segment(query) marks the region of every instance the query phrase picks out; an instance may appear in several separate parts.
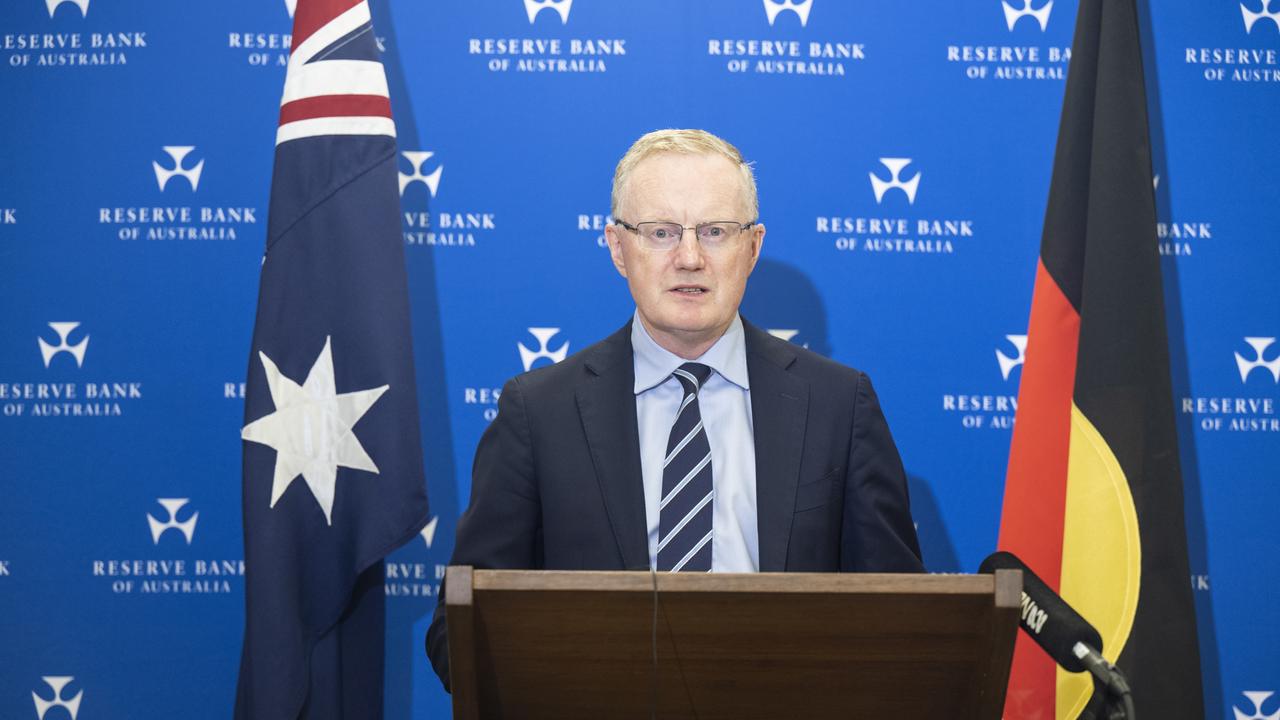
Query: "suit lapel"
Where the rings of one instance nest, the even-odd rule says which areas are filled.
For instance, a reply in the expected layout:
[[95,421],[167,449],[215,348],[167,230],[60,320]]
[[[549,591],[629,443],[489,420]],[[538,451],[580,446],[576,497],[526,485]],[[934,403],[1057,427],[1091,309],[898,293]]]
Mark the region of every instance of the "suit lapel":
[[788,371],[797,356],[788,346],[744,321],[756,462],[756,498],[760,571],[785,571],[804,438],[809,389],[808,384]]
[[586,379],[577,389],[576,398],[596,475],[624,565],[622,569],[649,568],[647,528],[634,389],[634,368],[630,339],[631,328],[629,324],[601,343],[586,361]]

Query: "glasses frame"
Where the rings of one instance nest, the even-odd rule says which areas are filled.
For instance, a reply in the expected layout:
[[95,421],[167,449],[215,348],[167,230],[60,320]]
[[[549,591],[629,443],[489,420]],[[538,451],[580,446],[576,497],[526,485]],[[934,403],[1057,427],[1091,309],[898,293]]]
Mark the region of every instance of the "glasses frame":
[[[689,230],[694,230],[695,237],[700,247],[707,249],[707,246],[703,245],[699,231],[706,226],[715,225],[738,225],[738,235],[758,224],[758,220],[743,222],[726,220],[720,221],[705,221],[692,226],[684,226],[676,222],[662,221],[645,221],[632,225],[621,219],[615,219],[614,223],[633,233],[640,239],[642,244],[648,249],[659,251],[671,251],[678,247],[683,241],[684,233]],[[665,248],[651,246],[639,226],[647,224],[656,224],[667,225],[681,228],[678,238],[672,246]]]

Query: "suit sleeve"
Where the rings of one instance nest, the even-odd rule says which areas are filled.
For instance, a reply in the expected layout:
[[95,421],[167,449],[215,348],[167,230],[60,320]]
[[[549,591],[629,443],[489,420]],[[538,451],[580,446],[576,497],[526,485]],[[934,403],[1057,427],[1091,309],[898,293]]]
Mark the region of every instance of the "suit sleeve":
[[[498,414],[484,433],[478,445],[473,466],[470,505],[459,520],[451,565],[467,565],[482,569],[525,569],[538,567],[541,561],[541,514],[535,474],[529,422],[519,378],[507,382],[499,398]],[[450,688],[445,596],[442,585],[433,619],[426,637],[427,652],[433,667],[446,689]]]
[[910,512],[907,483],[904,468],[869,377],[860,372],[856,392],[849,461],[847,467],[840,570],[860,572],[924,572],[917,536]]

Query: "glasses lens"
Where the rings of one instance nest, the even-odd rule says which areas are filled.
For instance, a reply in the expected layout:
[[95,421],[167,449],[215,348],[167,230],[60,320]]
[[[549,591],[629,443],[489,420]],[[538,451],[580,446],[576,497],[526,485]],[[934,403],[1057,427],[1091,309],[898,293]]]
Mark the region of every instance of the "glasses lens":
[[740,229],[740,224],[732,222],[715,222],[699,225],[697,230],[699,239],[704,245],[711,245],[722,244],[736,237]]
[[673,223],[648,222],[639,223],[638,227],[642,238],[652,247],[664,249],[673,247],[679,243],[683,229],[680,225]]

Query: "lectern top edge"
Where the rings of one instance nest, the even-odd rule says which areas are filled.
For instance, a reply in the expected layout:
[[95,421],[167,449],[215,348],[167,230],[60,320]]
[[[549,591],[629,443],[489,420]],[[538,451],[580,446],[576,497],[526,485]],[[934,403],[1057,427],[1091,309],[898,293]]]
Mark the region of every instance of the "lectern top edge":
[[[658,592],[707,593],[748,591],[755,593],[798,593],[962,595],[995,596],[995,607],[1016,607],[1019,602],[1020,579],[1010,572],[1008,580],[1002,581],[1000,575],[962,575],[790,573],[717,573],[711,574],[657,573]],[[602,571],[544,571],[534,572],[472,569],[454,566],[449,568],[450,575],[465,571],[472,575],[470,586],[476,591],[515,591],[649,592],[653,590],[654,577],[644,572]],[[447,584],[446,604],[454,604],[453,583]],[[468,605],[472,599],[459,596],[457,600]]]

